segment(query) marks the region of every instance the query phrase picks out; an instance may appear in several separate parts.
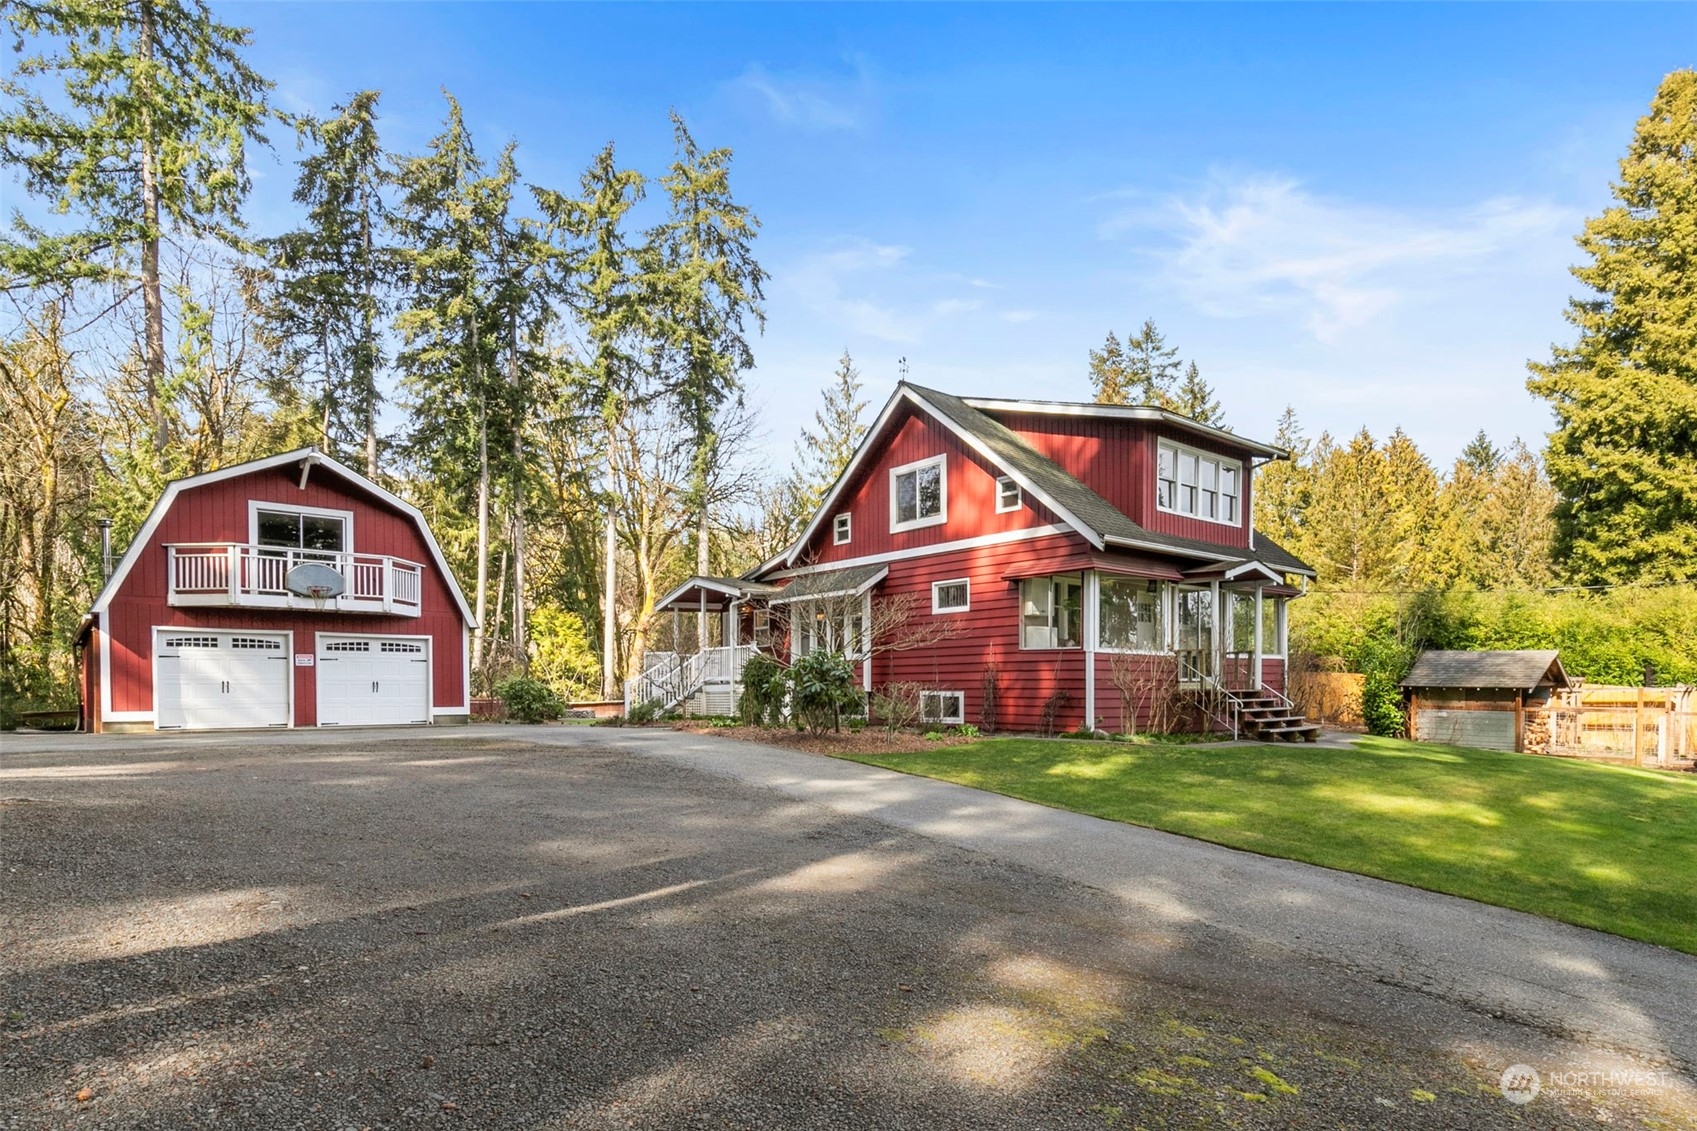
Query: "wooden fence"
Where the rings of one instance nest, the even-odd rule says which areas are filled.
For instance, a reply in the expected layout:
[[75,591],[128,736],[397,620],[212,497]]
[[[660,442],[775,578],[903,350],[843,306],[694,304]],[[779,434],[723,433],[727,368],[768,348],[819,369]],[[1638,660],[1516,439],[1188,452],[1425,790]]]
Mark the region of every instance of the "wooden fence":
[[1358,673],[1291,670],[1287,676],[1286,694],[1308,720],[1330,727],[1356,730],[1365,726],[1362,710],[1362,693],[1365,677]]
[[1630,762],[1634,765],[1668,767],[1689,763],[1697,754],[1697,690],[1687,686],[1664,688],[1583,685],[1555,693],[1544,715],[1538,738],[1545,739],[1543,753]]

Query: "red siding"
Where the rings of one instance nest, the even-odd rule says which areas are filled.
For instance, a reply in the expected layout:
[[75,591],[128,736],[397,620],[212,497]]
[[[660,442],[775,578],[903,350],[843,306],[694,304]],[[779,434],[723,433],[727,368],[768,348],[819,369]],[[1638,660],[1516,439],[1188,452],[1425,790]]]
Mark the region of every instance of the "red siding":
[[[998,418],[1026,442],[1097,492],[1133,521],[1152,531],[1238,547],[1248,548],[1248,525],[1229,526],[1161,511],[1156,506],[1155,480],[1157,431],[1140,422],[1089,417],[1025,413],[996,414]],[[1242,460],[1247,474],[1249,454],[1214,442],[1175,435],[1170,438],[1197,449]],[[1241,514],[1251,515],[1250,486],[1246,483]]]
[[[868,453],[868,459],[814,536],[809,562],[832,562],[1059,523],[1058,517],[1028,496],[1018,511],[996,514],[998,469],[960,442],[948,429],[907,408],[887,426],[890,439],[883,447]],[[947,457],[946,523],[900,532],[890,531],[890,469],[941,454]],[[832,527],[836,514],[851,513],[852,539],[848,545],[832,545]]]
[[958,632],[931,648],[880,655],[873,659],[873,686],[899,681],[920,683],[929,688],[961,691],[965,698],[965,721],[980,726],[984,667],[993,662],[1001,668],[998,727],[1011,731],[1039,730],[1044,701],[1058,689],[1065,689],[1071,697],[1057,718],[1058,729],[1075,729],[1082,721],[1084,705],[1084,654],[1081,649],[1022,650],[1018,634],[1018,587],[1008,577],[1044,572],[1048,563],[1066,560],[1085,543],[1076,535],[1059,534],[893,562],[888,577],[878,588],[878,596],[915,593],[918,617],[932,618],[930,586],[935,581],[966,577],[971,580],[970,611],[936,615],[961,625]]
[[[314,651],[315,632],[431,636],[434,707],[438,710],[464,709],[464,622],[446,582],[414,520],[325,469],[316,467],[302,490],[297,468],[265,470],[181,491],[110,603],[105,627],[110,634],[111,707],[115,711],[152,711],[152,630],[155,626],[292,631],[295,654]],[[249,542],[249,500],[353,512],[352,552],[397,556],[423,565],[420,617],[194,607],[180,608],[168,605],[167,544],[203,542]],[[295,667],[294,718],[297,726],[316,725],[316,667]],[[98,665],[99,630],[91,636],[91,659]]]

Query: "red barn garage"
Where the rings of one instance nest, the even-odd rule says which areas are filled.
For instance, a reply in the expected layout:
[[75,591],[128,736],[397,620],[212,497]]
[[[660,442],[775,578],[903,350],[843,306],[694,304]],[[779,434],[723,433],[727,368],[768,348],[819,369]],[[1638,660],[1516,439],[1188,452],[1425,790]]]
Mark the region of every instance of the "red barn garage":
[[469,719],[469,638],[473,616],[421,512],[372,481],[316,450],[304,449],[173,482],[160,498],[97,598],[79,633],[85,730],[110,731],[464,723]]

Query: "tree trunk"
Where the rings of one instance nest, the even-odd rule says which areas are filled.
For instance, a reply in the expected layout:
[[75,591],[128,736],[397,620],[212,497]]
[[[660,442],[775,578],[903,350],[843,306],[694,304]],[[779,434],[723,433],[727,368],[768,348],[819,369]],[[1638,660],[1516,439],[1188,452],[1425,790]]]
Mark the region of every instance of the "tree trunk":
[[[157,157],[150,106],[151,90],[141,93],[142,111],[142,131],[140,161],[140,180],[142,213],[141,286],[144,308],[144,345],[143,354],[144,386],[150,412],[155,453],[163,452],[167,445],[166,416],[161,398],[165,377],[164,318],[160,266],[160,211]],[[156,33],[154,0],[139,0],[139,31],[137,52],[140,58],[149,62],[154,58]]]
[[477,537],[476,616],[478,624],[473,633],[472,664],[474,671],[480,671],[484,657],[488,584],[490,479],[488,453],[486,412],[480,402],[479,437],[479,468],[477,510]]
[[614,513],[610,502],[606,521],[604,575],[603,580],[603,625],[602,658],[603,666],[602,687],[603,699],[615,698],[619,686],[616,677],[616,609],[615,605],[616,585],[616,539]]
[[365,459],[367,476],[375,480],[378,470],[377,410],[374,310],[375,301],[371,276],[374,253],[370,213],[373,204],[367,194],[363,199],[361,213],[361,237],[366,275],[362,306],[362,330],[357,358],[360,395],[363,399],[363,413],[365,433]]
[[491,636],[490,653],[499,653],[499,629],[504,615],[506,596],[508,553],[503,548],[496,589],[495,614],[493,620],[494,630]]
[[[526,574],[526,521],[524,487],[524,425],[530,411],[530,396],[522,397],[525,417],[516,422],[513,431],[513,451],[511,495],[511,536],[514,586],[512,632],[513,650],[522,672],[529,674],[529,662],[527,635]],[[509,319],[508,381],[512,388],[519,388],[519,352],[516,319]]]

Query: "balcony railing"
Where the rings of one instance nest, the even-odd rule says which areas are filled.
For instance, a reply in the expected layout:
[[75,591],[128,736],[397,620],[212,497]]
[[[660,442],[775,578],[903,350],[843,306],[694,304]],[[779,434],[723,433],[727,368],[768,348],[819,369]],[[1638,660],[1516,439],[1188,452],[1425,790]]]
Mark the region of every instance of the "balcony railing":
[[[419,616],[421,611],[422,565],[390,556],[286,549],[234,543],[198,543],[167,545],[170,606],[216,606]],[[343,577],[343,593],[319,599],[289,591],[285,582],[290,571],[303,564],[326,565]]]

